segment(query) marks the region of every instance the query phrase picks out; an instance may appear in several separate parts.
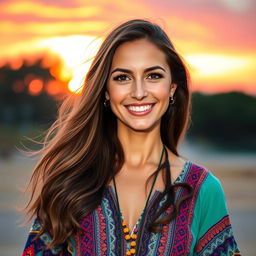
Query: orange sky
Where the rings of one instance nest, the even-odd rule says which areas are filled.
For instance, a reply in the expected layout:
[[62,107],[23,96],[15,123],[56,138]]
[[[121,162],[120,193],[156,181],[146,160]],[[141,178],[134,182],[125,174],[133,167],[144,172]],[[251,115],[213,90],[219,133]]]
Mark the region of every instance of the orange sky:
[[[0,64],[7,60],[14,60],[22,56],[31,56],[37,52],[48,51],[60,55],[65,64],[60,76],[69,78],[73,76],[78,78],[72,81],[73,85],[79,81],[79,75],[82,66],[79,64],[89,58],[99,45],[102,39],[113,27],[131,18],[143,18],[152,20],[162,26],[167,32],[177,49],[187,62],[192,77],[192,89],[207,92],[216,92],[234,90],[256,94],[255,76],[256,70],[256,35],[255,31],[256,21],[256,0],[185,0],[181,1],[159,0],[118,0],[106,1],[100,0],[88,1],[82,0],[56,1],[44,0],[22,1],[0,1],[1,14],[0,19],[0,48]],[[83,71],[88,68],[89,62],[86,68],[82,67]]]

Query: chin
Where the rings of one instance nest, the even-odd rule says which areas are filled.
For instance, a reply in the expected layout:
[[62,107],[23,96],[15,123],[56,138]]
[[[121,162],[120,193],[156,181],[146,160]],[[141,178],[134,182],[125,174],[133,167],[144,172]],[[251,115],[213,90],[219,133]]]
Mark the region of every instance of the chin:
[[150,125],[148,124],[140,124],[136,125],[132,124],[134,125],[129,125],[129,128],[133,130],[133,131],[140,132],[149,132],[156,128],[156,127],[158,124],[159,123],[155,123]]

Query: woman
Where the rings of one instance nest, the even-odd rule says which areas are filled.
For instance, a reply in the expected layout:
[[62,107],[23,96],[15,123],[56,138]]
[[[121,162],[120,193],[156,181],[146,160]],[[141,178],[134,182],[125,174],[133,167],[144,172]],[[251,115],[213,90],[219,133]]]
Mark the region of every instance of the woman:
[[73,102],[67,100],[60,109],[58,119],[49,131],[41,159],[36,167],[31,181],[32,189],[32,198],[28,205],[29,214],[36,217],[28,238],[23,255],[240,255],[238,248],[233,236],[221,183],[206,169],[179,156],[177,147],[186,130],[189,118],[190,98],[188,87],[188,76],[185,66],[164,31],[157,25],[144,20],[131,20],[121,25],[111,32],[100,48],[85,79],[85,85],[82,92]]

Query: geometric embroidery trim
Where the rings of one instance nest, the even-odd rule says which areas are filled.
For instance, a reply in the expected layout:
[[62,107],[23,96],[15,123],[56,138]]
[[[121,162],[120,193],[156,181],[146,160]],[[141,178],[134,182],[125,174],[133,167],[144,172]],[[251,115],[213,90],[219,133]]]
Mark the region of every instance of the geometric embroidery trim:
[[232,228],[230,222],[229,216],[225,216],[215,225],[209,229],[203,237],[198,241],[198,245],[196,247],[196,251],[198,256],[213,255],[225,255],[230,256],[241,255],[238,249],[237,245],[233,236]]
[[231,225],[229,216],[224,216],[222,219],[213,226],[210,228],[208,230],[204,235],[203,237],[199,239],[196,249],[197,254],[198,253],[203,250],[206,245],[208,245],[211,240],[215,238],[215,236],[216,236],[228,227],[232,226]]
[[[183,202],[181,206],[179,214],[176,218],[176,222],[173,228],[174,239],[170,255],[175,256],[182,255],[186,255],[186,254],[191,243],[191,238],[190,227],[194,210],[195,202],[197,198],[198,194],[198,190],[199,190],[202,184],[204,179],[208,172],[202,167],[195,164],[192,164],[189,172],[187,172],[184,178],[183,182],[190,185],[194,192],[192,197]],[[182,197],[187,195],[186,189],[182,189]]]
[[[35,219],[35,220],[29,232],[30,234],[37,233],[41,230],[41,225],[38,219]],[[40,239],[46,247],[52,240],[51,235],[45,232],[39,237]],[[56,255],[60,253],[63,249],[61,246],[55,246],[50,249],[47,250],[50,250],[52,254]]]
[[107,223],[107,228],[109,235],[109,242],[110,246],[108,253],[109,256],[115,256],[115,251],[114,253],[115,247],[116,239],[114,231],[115,229],[115,222],[112,215],[112,211],[110,209],[109,201],[105,198],[103,198],[103,201],[102,206],[106,216],[108,220]]

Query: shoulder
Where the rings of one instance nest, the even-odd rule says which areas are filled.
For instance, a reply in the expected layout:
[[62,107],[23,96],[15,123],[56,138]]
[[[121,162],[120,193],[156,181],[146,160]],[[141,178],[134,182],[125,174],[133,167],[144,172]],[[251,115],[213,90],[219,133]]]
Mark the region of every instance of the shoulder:
[[219,204],[223,206],[225,209],[226,205],[226,200],[222,184],[220,180],[207,168],[203,166],[193,162],[189,161],[190,165],[190,168],[189,168],[187,180],[190,181],[196,179],[196,181],[194,187],[194,195],[197,199],[197,203],[201,204],[201,206],[203,205],[209,207],[209,204],[217,206]]
[[[188,175],[187,180],[189,184],[194,184],[193,191],[193,195],[191,203],[191,211],[193,216],[194,222],[200,226],[202,223],[207,222],[207,223],[212,221],[216,223],[224,217],[228,215],[228,211],[226,201],[226,199],[221,182],[211,171],[203,166],[196,163],[190,161],[190,167],[188,171]],[[196,182],[192,182],[195,178]]]
[[196,188],[200,187],[204,182],[207,177],[211,172],[206,168],[204,166],[200,165],[199,164],[187,159],[184,168],[184,174],[183,181],[184,183],[188,183],[191,187]]
[[210,170],[204,166],[200,164],[199,164],[196,162],[190,161],[192,160],[187,159],[186,161],[189,163],[190,167],[190,172],[194,173],[193,174],[198,172],[199,174],[203,174],[203,173],[207,174],[210,173]]
[[182,156],[178,156],[173,153],[169,150],[168,151],[171,169],[172,180],[176,181],[177,182],[181,182],[188,183],[191,187],[195,187],[196,185],[200,184],[203,177],[207,176],[208,172],[209,172],[208,169],[203,166],[196,163]]
[[223,190],[221,182],[212,172],[212,171],[207,168],[204,166],[194,162],[187,160],[188,169],[187,174],[184,181],[188,183],[202,194],[206,194],[211,195],[219,194],[219,195],[223,194]]
[[221,181],[212,173],[213,172],[206,167],[205,167],[194,162],[189,161],[191,166],[190,169],[191,175],[194,175],[194,177],[197,172],[198,174],[198,175],[202,176],[203,180],[202,186],[203,185],[202,189],[206,190],[207,191],[214,191],[219,192],[222,190],[222,186]]
[[211,170],[204,166],[203,165],[181,156],[174,156],[171,152],[170,154],[170,158],[173,165],[171,172],[177,170],[173,167],[178,166],[177,173],[179,173],[179,175],[175,175],[179,178],[172,180],[176,180],[177,182],[181,182],[189,184],[194,190],[195,193],[206,193],[210,192],[221,193],[223,192],[222,185],[219,179],[213,174]]

